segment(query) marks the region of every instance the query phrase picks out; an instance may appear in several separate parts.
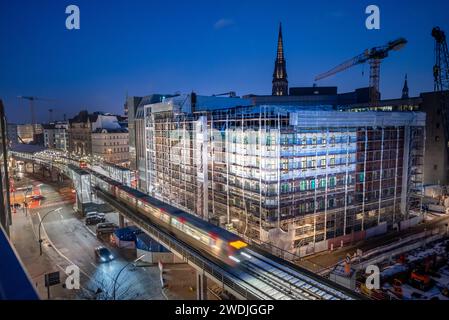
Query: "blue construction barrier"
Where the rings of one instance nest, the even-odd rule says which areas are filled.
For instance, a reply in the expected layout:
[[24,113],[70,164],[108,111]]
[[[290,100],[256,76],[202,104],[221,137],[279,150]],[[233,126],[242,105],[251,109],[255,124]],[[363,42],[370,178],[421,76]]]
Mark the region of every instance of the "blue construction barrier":
[[160,244],[152,238],[147,234],[145,233],[141,233],[136,236],[136,248],[142,250],[150,252],[170,252],[169,250]]
[[136,240],[136,236],[143,233],[143,231],[137,227],[135,226],[128,226],[130,227],[121,228],[114,231],[114,235],[121,241],[131,241],[135,242]]

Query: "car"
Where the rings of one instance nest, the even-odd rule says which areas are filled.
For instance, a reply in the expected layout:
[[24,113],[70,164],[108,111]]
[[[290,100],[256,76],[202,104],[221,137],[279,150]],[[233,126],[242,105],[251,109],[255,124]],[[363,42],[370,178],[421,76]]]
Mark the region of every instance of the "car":
[[85,215],[87,217],[92,215],[96,215],[99,213],[96,211],[88,211],[90,212],[86,212]]
[[107,248],[103,246],[98,246],[100,247],[96,247],[94,251],[95,253],[96,259],[100,262],[109,262],[113,260],[114,260],[114,256],[111,251]]
[[10,206],[13,208],[21,208],[21,204],[19,203],[15,203]]
[[102,223],[99,223],[96,228],[96,232],[97,236],[99,236],[104,234],[113,233],[116,229],[120,228],[115,224],[110,222],[106,222]]
[[87,217],[85,218],[92,216],[96,216],[105,217],[105,214],[104,213],[100,213],[95,211],[89,211],[91,212],[87,212],[85,216]]
[[85,221],[86,225],[92,225],[105,222],[106,220],[104,216],[94,215],[92,215],[88,217],[87,216]]
[[32,200],[41,200],[45,199],[45,197],[41,195],[34,195],[30,198],[32,198]]

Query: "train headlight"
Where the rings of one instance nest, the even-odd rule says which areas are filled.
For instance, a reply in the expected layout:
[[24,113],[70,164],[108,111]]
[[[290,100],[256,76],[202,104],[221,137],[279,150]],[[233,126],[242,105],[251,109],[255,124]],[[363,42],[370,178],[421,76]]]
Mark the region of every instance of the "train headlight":
[[238,263],[240,263],[240,260],[233,256],[229,256],[227,257],[234,261]]

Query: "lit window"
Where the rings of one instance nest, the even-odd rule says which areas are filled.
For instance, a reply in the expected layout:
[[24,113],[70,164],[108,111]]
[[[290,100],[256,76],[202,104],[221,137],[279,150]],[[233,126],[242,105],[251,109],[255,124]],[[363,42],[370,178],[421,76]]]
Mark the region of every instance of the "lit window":
[[320,179],[320,188],[325,188],[326,186],[326,179]]
[[266,145],[269,146],[271,145],[271,136],[267,136],[266,141]]
[[360,173],[359,176],[359,182],[364,182],[364,173]]
[[326,159],[324,158],[323,157],[320,161],[320,165],[322,168],[326,167]]
[[310,186],[313,191],[315,188],[315,179],[314,179],[310,181]]

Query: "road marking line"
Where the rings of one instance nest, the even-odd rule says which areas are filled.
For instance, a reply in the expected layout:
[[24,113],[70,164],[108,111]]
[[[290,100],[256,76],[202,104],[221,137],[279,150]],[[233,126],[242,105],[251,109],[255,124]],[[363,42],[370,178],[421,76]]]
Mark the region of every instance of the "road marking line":
[[[78,266],[79,269],[81,273],[82,273],[90,279],[92,279],[90,275],[88,274],[76,264],[72,261],[59,250],[54,244],[51,240],[47,233],[43,222],[42,224],[42,228],[46,236],[46,239],[59,255],[69,262],[70,264]],[[38,213],[39,221],[41,221],[41,217],[39,211]]]
[[96,237],[97,236],[96,233],[95,234],[92,230],[91,231],[89,227],[84,224],[83,225],[88,231],[89,232],[94,236]]
[[[93,280],[101,285],[101,284],[96,278],[91,276],[80,267],[76,264],[74,263],[59,250],[50,239],[46,230],[44,226],[44,223],[42,223],[42,227],[47,239],[47,240],[50,244],[55,250],[58,254],[64,258],[70,263],[79,267],[81,273],[82,273],[91,280]],[[99,270],[103,273],[112,280],[113,280],[112,276],[110,276],[107,272],[106,274],[103,270]],[[38,212],[39,218],[39,220],[41,220],[40,215]],[[99,266],[95,266],[96,270],[98,267]]]
[[169,299],[166,294],[165,292],[165,288],[163,286],[161,289],[162,294],[166,300],[170,300]]

